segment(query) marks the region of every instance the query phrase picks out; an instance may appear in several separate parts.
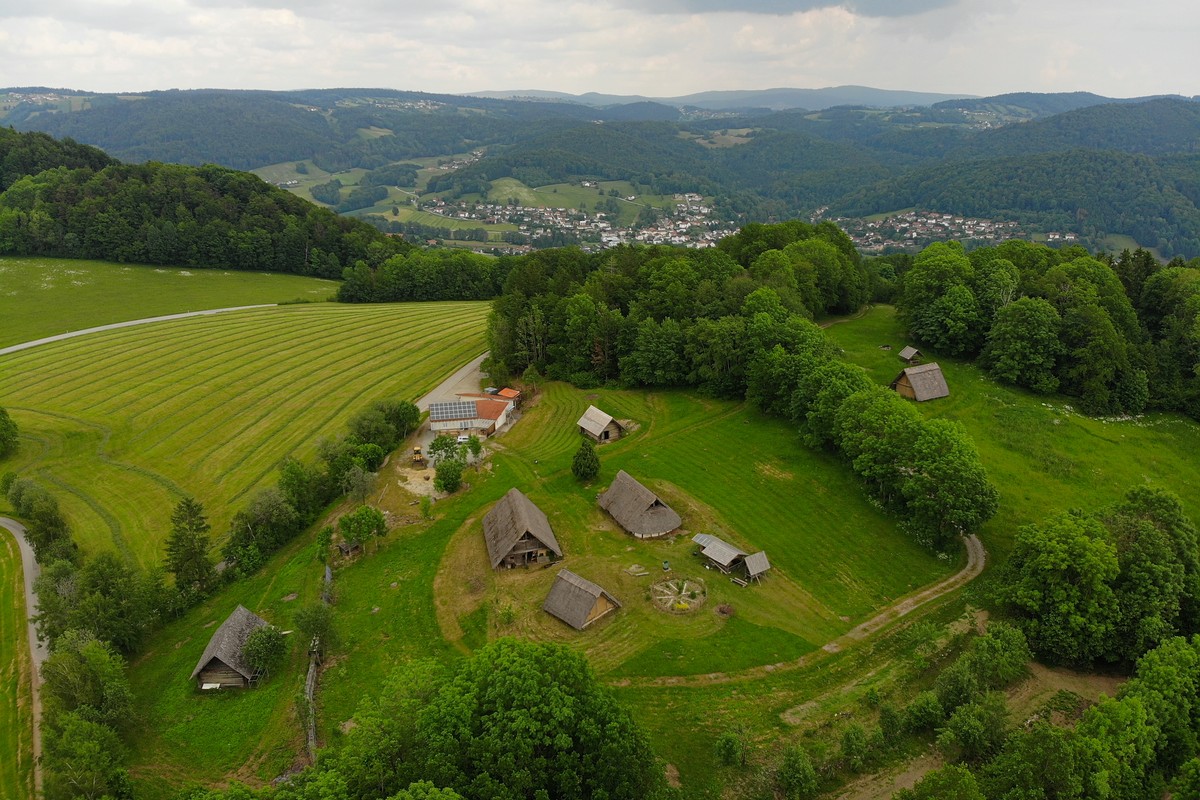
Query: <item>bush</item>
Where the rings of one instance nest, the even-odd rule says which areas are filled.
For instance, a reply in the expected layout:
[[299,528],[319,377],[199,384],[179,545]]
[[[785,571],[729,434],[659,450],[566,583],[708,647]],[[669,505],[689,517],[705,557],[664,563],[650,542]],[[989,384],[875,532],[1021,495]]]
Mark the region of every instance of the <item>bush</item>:
[[818,781],[816,772],[807,753],[797,745],[785,749],[783,760],[776,774],[776,779],[780,789],[787,800],[806,800],[815,796],[817,792]]
[[720,763],[726,766],[744,766],[746,762],[746,748],[744,738],[740,731],[732,730],[727,730],[718,737],[715,746],[715,753]]
[[932,730],[943,722],[945,718],[945,713],[936,693],[932,691],[925,691],[918,694],[907,706],[904,713],[904,725],[907,730],[914,733]]
[[272,668],[281,660],[286,651],[286,644],[280,630],[274,626],[267,625],[252,632],[247,638],[243,650],[243,654],[247,663],[258,673],[263,677],[267,676]]
[[860,772],[864,770],[869,752],[868,738],[864,729],[861,725],[854,723],[847,727],[842,736],[841,743],[841,755],[847,767],[854,772]]

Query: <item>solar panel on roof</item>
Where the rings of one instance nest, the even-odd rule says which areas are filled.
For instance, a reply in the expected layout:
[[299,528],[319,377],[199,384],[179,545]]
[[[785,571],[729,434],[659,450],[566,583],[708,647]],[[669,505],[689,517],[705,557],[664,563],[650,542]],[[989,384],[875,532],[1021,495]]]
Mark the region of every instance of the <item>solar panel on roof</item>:
[[441,421],[463,419],[472,419],[476,417],[476,404],[474,400],[460,400],[444,402],[431,403],[429,409],[430,421]]

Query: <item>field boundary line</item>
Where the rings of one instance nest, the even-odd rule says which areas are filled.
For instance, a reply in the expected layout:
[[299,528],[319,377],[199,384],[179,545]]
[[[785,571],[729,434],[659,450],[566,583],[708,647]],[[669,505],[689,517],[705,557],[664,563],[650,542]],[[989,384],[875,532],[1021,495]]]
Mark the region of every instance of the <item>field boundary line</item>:
[[40,697],[41,667],[49,655],[47,646],[38,639],[35,626],[32,618],[38,605],[38,600],[34,585],[40,574],[40,570],[31,547],[25,537],[25,527],[12,518],[0,517],[0,528],[6,529],[16,541],[21,557],[24,582],[25,612],[31,671],[30,681],[34,786],[35,795],[41,797],[43,786],[41,760],[42,743],[41,734],[41,704]]
[[153,323],[229,312],[274,307],[278,305],[272,303],[204,310],[191,312],[185,312],[113,323],[64,333],[6,347],[0,349],[0,356],[21,351],[45,344],[100,332]]

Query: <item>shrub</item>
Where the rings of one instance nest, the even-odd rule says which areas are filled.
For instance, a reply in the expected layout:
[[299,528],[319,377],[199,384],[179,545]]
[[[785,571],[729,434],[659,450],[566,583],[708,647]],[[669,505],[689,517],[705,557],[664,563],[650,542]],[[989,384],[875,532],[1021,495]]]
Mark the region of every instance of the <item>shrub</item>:
[[454,493],[462,486],[463,462],[452,458],[439,461],[436,467],[434,485],[438,491],[446,493]]
[[744,738],[741,732],[736,730],[726,730],[718,738],[715,745],[715,753],[720,763],[726,766],[744,766],[746,762],[746,748]]
[[581,442],[580,446],[575,455],[572,464],[572,472],[579,481],[589,481],[595,479],[600,471],[600,462],[594,446],[590,439],[584,438]]
[[807,753],[800,746],[792,746],[785,750],[783,760],[776,774],[776,779],[780,789],[787,800],[806,800],[815,796],[817,792],[818,781],[816,772]]

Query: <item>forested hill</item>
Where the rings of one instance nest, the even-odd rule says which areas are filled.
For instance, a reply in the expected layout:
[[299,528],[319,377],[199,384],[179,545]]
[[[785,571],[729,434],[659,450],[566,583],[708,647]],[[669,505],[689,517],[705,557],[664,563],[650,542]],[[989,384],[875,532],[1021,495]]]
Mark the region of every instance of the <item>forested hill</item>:
[[1054,115],[1092,106],[1120,103],[1141,103],[1161,96],[1152,96],[1124,99],[1107,97],[1088,92],[1039,93],[1031,92],[1016,92],[980,98],[951,99],[935,103],[933,107],[939,109],[954,109],[974,112],[1001,111],[1022,113],[1032,118]]
[[[940,163],[880,183],[847,196],[830,210],[844,216],[868,215],[879,210],[910,207],[935,208],[969,216],[992,217],[1020,221],[1040,230],[1077,231],[1094,241],[1114,232],[1133,236],[1138,242],[1158,248],[1162,255],[1192,257],[1200,254],[1200,214],[1195,197],[1188,197],[1175,186],[1196,163],[1180,160],[1178,169],[1169,172],[1149,157],[1119,152],[1079,150],[1065,152],[970,161]],[[1192,187],[1197,183],[1192,172]]]
[[96,150],[64,142],[57,150],[43,133],[0,133],[0,164],[28,164],[39,171],[16,178],[0,193],[0,253],[104,259],[127,262],[263,270],[341,278],[343,268],[361,260],[374,265],[412,248],[401,240],[388,237],[365,223],[339,215],[270,185],[251,174],[214,166],[194,167],[153,163],[138,165],[117,164]]
[[35,174],[49,168],[58,167],[99,169],[117,162],[99,149],[85,145],[81,145],[69,139],[60,141],[41,133],[20,134],[8,128],[0,128],[0,191],[7,189],[13,182],[26,175]]

